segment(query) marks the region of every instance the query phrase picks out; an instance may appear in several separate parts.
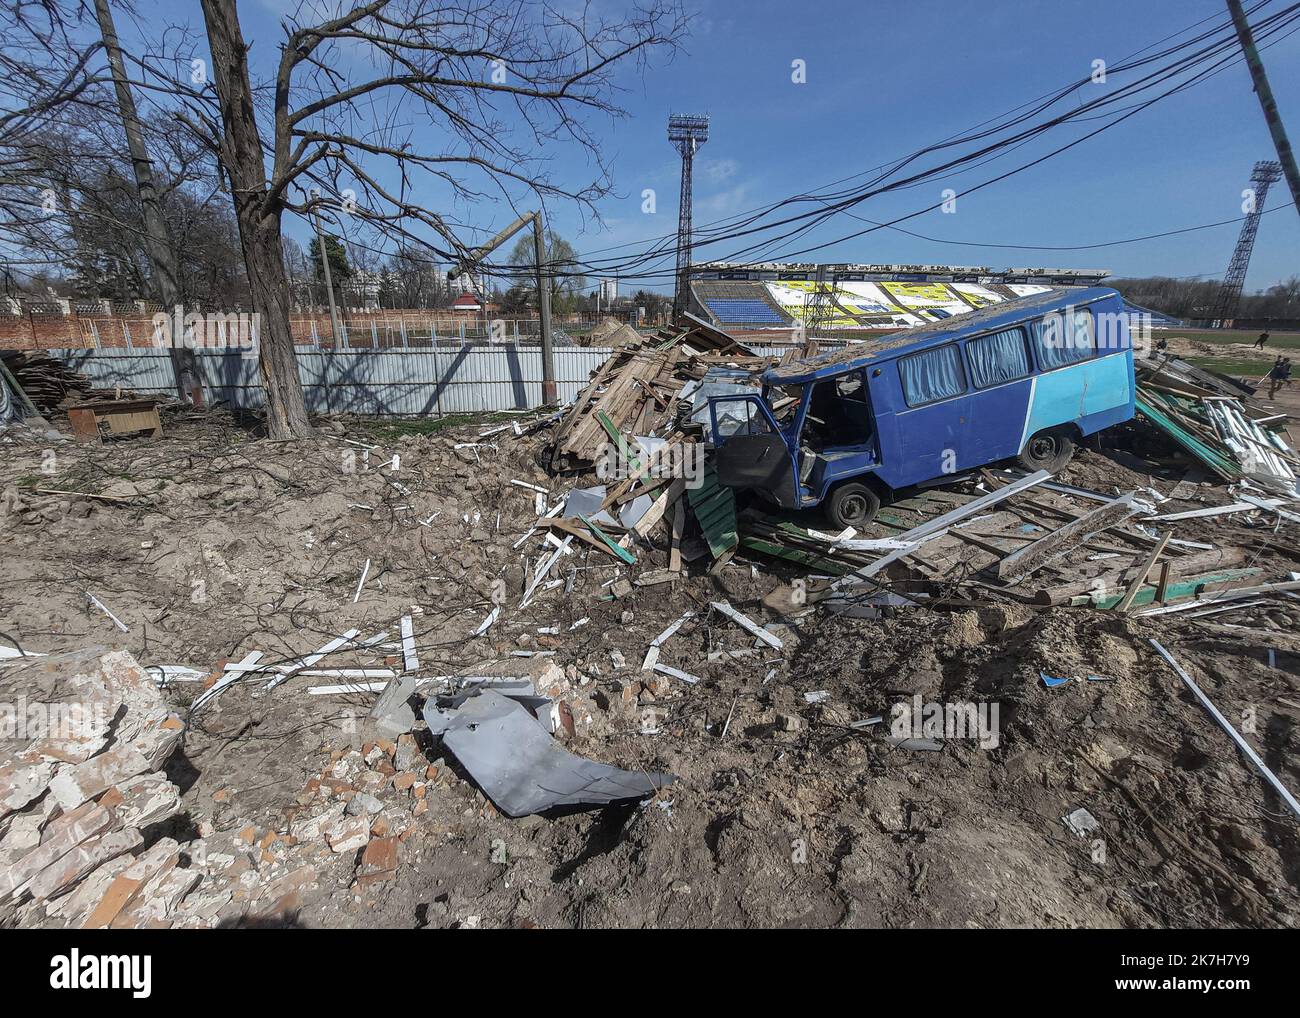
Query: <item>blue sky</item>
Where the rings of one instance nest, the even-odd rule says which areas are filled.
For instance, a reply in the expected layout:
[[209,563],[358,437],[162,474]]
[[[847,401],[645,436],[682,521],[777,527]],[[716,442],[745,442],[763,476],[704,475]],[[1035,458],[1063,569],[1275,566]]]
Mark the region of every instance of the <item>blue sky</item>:
[[[891,3],[694,0],[689,36],[674,60],[623,77],[628,118],[615,124],[592,122],[614,171],[617,194],[601,203],[599,224],[562,205],[551,208],[553,227],[585,254],[670,233],[676,226],[679,162],[664,133],[668,112],[704,112],[711,116],[711,139],[697,157],[695,215],[699,225],[855,174],[961,130],[1087,74],[1096,58],[1112,63],[1205,17],[1227,17],[1221,0],[1026,0],[1020,3],[919,0]],[[944,241],[1036,245],[1092,244],[1236,218],[1253,162],[1276,157],[1243,63],[1169,99],[1099,136],[1012,179],[958,199],[955,213],[930,212],[903,225]],[[795,260],[1104,267],[1119,275],[1218,276],[1227,264],[1240,224],[1190,234],[1088,251],[1001,250],[926,241],[885,229]],[[891,218],[940,201],[942,187],[963,188],[1079,135],[1081,129],[1071,127],[958,178],[872,199],[855,211],[874,220]],[[1250,292],[1300,272],[1300,216],[1292,206],[1263,217],[1247,283]],[[1283,116],[1300,143],[1300,31],[1262,54]],[[254,70],[266,71],[274,59],[280,12],[295,7],[266,0],[240,0],[245,33],[254,43]],[[547,154],[559,179],[579,183],[591,175],[584,152],[559,147]],[[785,249],[793,250],[864,228],[862,222],[841,216]],[[500,205],[471,210],[473,225],[492,230],[512,218]],[[197,1],[165,5],[166,19],[201,23]],[[725,243],[706,248],[696,259],[726,256],[741,244]],[[1266,206],[1288,203],[1285,182],[1277,183]],[[656,214],[642,214],[642,191],[656,191]],[[806,62],[806,84],[790,80],[795,59]],[[432,209],[446,198],[430,187],[425,198]],[[303,240],[307,231],[290,222],[287,231]]]

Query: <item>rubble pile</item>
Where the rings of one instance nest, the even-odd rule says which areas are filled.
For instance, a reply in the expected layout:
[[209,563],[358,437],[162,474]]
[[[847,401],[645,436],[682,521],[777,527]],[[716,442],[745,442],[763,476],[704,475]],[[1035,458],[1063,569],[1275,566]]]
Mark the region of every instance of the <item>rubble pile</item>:
[[684,385],[701,380],[711,368],[727,367],[744,376],[770,364],[770,359],[758,357],[726,334],[689,315],[686,326],[664,328],[648,336],[622,334],[623,340],[564,412],[548,445],[550,467],[560,471],[589,468],[597,463],[602,446],[611,441],[622,448],[632,436],[661,436],[673,429],[677,419],[677,403]]
[[180,808],[180,790],[162,769],[185,730],[181,718],[168,707],[152,681],[128,654],[118,651],[89,650],[60,655],[20,658],[0,676],[8,716],[0,766],[0,901],[26,910],[43,909],[46,917],[85,927],[140,925],[165,919],[198,881],[199,874],[179,867],[176,841],[161,838],[143,852],[144,831],[175,815]]
[[[1058,476],[991,467],[886,505],[872,525],[839,533],[718,487],[682,389],[763,363],[693,327],[617,350],[572,406],[421,433],[398,422],[323,421],[319,441],[264,445],[211,418],[169,424],[166,438],[58,450],[57,475],[42,474],[40,449],[20,450],[4,474],[0,531],[10,572],[0,596],[0,677],[9,697],[50,698],[33,676],[103,671],[104,651],[74,650],[111,640],[131,693],[111,693],[165,732],[93,781],[77,769],[142,738],[118,719],[103,743],[47,758],[33,739],[4,765],[0,852],[31,871],[4,906],[16,925],[86,925],[121,903],[106,924],[643,925],[1288,924],[1300,915],[1287,881],[1294,820],[1149,641],[1156,639],[1230,719],[1252,707],[1262,757],[1292,789],[1300,656],[1295,497],[1240,469],[1227,479],[1149,420],[1134,426],[1161,440],[1154,459],[1111,447],[1084,449]],[[898,707],[958,703],[1002,713],[973,735],[899,720]],[[1218,390],[1198,396],[1267,426],[1270,409]],[[587,471],[605,442],[620,449],[629,470],[601,477]],[[1175,387],[1167,364],[1143,397]],[[1100,837],[1114,860],[1101,867],[1089,848]],[[569,472],[544,470],[562,448]]]
[[41,353],[12,351],[3,353],[0,358],[13,377],[39,411],[48,415],[60,407],[85,400],[91,391],[91,384],[85,375],[69,368],[61,361]]
[[1170,354],[1134,362],[1138,381],[1138,410],[1142,417],[1172,440],[1190,456],[1227,482],[1248,480],[1273,493],[1292,499],[1296,496],[1296,467],[1300,467],[1300,457],[1277,432],[1286,424],[1286,414],[1279,414],[1254,399],[1254,392],[1232,378],[1198,368]]

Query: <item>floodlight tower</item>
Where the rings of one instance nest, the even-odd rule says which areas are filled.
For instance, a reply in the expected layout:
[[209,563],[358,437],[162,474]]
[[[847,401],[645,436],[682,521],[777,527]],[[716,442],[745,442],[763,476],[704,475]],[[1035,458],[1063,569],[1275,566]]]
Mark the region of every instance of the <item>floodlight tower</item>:
[[671,114],[668,121],[668,137],[682,157],[682,167],[676,261],[676,280],[673,309],[674,318],[689,307],[689,276],[691,257],[692,219],[692,171],[694,154],[708,139],[709,121],[707,115],[691,115]]
[[825,264],[818,264],[811,290],[805,294],[803,320],[805,340],[804,355],[809,357],[814,351],[813,340],[830,324],[835,312],[834,290],[835,286],[834,278]]
[[1266,197],[1271,184],[1282,178],[1282,168],[1280,162],[1260,161],[1255,164],[1250,180],[1252,195],[1252,211],[1246,215],[1234,252],[1217,297],[1211,311],[1211,318],[1217,320],[1221,326],[1236,317],[1250,259]]

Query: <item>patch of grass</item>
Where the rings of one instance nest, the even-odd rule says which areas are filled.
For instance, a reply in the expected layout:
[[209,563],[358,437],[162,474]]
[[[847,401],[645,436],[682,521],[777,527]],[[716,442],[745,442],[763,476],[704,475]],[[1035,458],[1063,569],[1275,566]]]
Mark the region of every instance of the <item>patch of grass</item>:
[[425,418],[371,419],[355,422],[354,428],[376,438],[391,440],[407,435],[433,435],[449,428],[472,424],[488,425],[515,419],[516,415],[497,413],[453,414],[442,418]]
[[48,489],[85,494],[100,494],[100,486],[74,472],[64,474],[50,475],[34,474],[21,476],[15,480],[15,486],[21,489]]
[[[1182,338],[1203,343],[1219,345],[1241,344],[1250,345],[1254,343],[1262,330],[1215,330],[1193,329],[1170,329],[1152,333],[1157,337]],[[1270,338],[1266,345],[1265,351],[1275,348],[1288,349],[1300,349],[1300,333],[1270,332]]]
[[1199,367],[1216,371],[1222,374],[1240,376],[1252,384],[1269,370],[1273,362],[1272,358],[1257,360],[1235,359],[1208,357],[1189,357],[1185,359]]

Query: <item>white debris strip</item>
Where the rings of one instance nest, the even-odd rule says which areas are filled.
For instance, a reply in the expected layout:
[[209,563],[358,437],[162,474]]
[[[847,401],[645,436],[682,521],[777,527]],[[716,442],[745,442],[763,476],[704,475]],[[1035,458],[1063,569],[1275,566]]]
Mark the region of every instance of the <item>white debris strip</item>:
[[715,601],[710,603],[711,608],[726,616],[760,640],[777,650],[783,649],[783,642],[777,637],[763,628],[746,616],[733,608],[726,601]]
[[404,662],[404,671],[409,672],[418,671],[420,666],[415,645],[412,619],[410,615],[402,615],[400,622],[401,637]]
[[269,681],[264,688],[269,691],[285,681],[298,671],[313,666],[324,657],[338,650],[349,643],[359,634],[359,630],[353,629],[332,640],[313,653],[290,664],[277,666],[273,669],[281,673]]
[[473,634],[473,637],[478,637],[484,633],[496,622],[500,615],[501,611],[501,606],[496,606],[489,613]]
[[549,495],[548,489],[530,483],[515,479],[513,479],[509,482],[513,485],[540,493],[544,495]]
[[145,671],[149,673],[159,687],[164,688],[174,682],[197,682],[202,681],[207,677],[207,673],[188,666],[163,664],[145,666]]
[[355,591],[352,603],[358,603],[361,593],[367,579],[371,564],[371,560],[367,558]]
[[[512,547],[515,551],[526,542],[539,529],[533,525]],[[545,514],[544,518],[552,518],[558,515],[561,511],[565,503],[562,499],[557,505]]]
[[654,666],[654,671],[671,676],[689,684],[696,684],[700,682],[700,678],[689,674],[685,672],[667,665],[656,663]]
[[695,617],[696,613],[693,611],[688,611],[663,631],[651,642],[651,646],[657,647],[662,645],[665,641],[675,635],[682,625],[689,620]]
[[3,661],[22,658],[48,656],[44,654],[30,651],[21,651],[16,648],[0,645],[0,661]]
[[95,606],[107,616],[121,632],[125,633],[129,631],[128,627],[94,595],[86,591],[85,593],[91,604]]
[[222,678],[193,701],[189,710],[192,713],[214,698],[249,672],[257,670],[257,666],[263,656],[263,651],[255,650],[246,655],[241,661],[234,665],[227,666]]
[[570,534],[566,536],[560,547],[556,549],[553,553],[538,566],[534,574],[533,578],[520,603],[520,608],[526,607],[529,603],[538,586],[549,571],[562,554],[566,551],[572,542],[574,536]]

